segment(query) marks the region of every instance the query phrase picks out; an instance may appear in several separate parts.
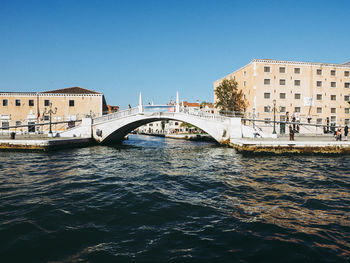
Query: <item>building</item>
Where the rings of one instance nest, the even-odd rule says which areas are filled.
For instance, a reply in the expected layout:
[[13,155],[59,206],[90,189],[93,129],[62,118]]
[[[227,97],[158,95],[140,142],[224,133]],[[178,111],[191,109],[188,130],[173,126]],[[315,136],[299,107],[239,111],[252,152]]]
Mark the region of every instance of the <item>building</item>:
[[[54,126],[60,130],[67,127],[68,124],[71,127],[75,125],[75,121],[87,116],[87,115],[95,117],[102,115],[104,111],[108,110],[104,96],[102,93],[77,87],[68,88],[42,92],[0,92],[0,115],[1,127],[4,128],[11,126],[27,125],[27,127],[16,128],[16,131],[27,132],[37,132],[36,128],[32,125],[40,123],[48,122],[50,117],[49,110],[52,109],[52,122],[69,121],[69,124],[65,123],[58,127]],[[48,131],[48,126],[41,128],[43,132]]]
[[[327,124],[339,125],[349,124],[350,120],[350,62],[339,64],[318,63],[304,62],[285,61],[265,59],[255,59],[248,64],[234,72],[214,82],[214,90],[220,84],[223,79],[227,79],[234,78],[238,83],[238,87],[243,90],[244,96],[249,104],[245,110],[245,116],[252,118],[263,119],[267,121],[273,119],[274,99],[276,103],[275,107],[277,116],[276,120],[285,121],[287,111],[291,115],[297,113],[301,122],[307,122],[308,117],[311,123],[328,125]],[[214,101],[216,101],[215,92],[214,94]]]
[[[138,132],[142,133],[157,134],[162,134],[183,133],[189,133],[193,132],[198,129],[190,125],[183,125],[183,123],[179,121],[173,120],[169,120],[167,121],[158,121],[150,123],[149,123],[138,128]],[[185,101],[184,101],[180,103],[180,107],[182,107],[191,112],[194,114],[200,109],[199,104],[198,102],[193,103]],[[169,101],[168,105],[173,105],[174,103]]]

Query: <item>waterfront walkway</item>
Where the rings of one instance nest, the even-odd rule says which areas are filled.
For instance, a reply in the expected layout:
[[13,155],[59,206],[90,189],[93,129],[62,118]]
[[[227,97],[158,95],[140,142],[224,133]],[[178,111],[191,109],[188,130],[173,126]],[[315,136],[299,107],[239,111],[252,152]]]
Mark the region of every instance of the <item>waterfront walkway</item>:
[[294,141],[290,141],[288,136],[284,136],[276,138],[247,138],[235,139],[230,141],[230,145],[240,152],[245,153],[271,153],[275,154],[294,153],[310,153],[333,154],[350,154],[350,141],[336,141],[334,137],[330,135],[322,135],[306,136],[300,135],[302,136],[296,136]]
[[16,139],[10,139],[9,136],[3,136],[5,135],[0,136],[0,150],[9,151],[7,150],[14,151],[20,151],[24,150],[35,151],[46,151],[67,148],[84,147],[92,144],[92,140],[89,138],[69,138],[49,137],[43,134],[38,135],[16,135]]

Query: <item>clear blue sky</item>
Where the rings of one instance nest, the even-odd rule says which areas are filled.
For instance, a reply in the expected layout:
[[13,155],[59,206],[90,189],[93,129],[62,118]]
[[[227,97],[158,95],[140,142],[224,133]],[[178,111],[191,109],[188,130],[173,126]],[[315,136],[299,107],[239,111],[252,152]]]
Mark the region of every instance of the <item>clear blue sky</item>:
[[338,63],[350,60],[350,0],[321,1],[226,1],[222,0],[204,1],[187,0],[139,1],[106,1],[102,0],[64,1],[32,1],[0,0],[0,91],[43,91],[76,86],[99,91],[105,94],[108,104],[126,107],[129,103],[134,107],[138,102],[138,94],[142,90],[145,104],[154,99],[156,103],[165,103],[175,98],[177,89],[181,99],[192,101],[213,101],[213,81],[241,67],[256,58]]

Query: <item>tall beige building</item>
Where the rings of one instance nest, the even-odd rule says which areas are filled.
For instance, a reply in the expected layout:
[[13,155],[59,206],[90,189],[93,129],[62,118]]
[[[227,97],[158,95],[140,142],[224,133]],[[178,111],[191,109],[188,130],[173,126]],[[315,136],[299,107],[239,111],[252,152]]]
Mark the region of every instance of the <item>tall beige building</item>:
[[[235,79],[238,83],[239,88],[243,90],[246,99],[249,105],[246,109],[246,117],[253,117],[254,116],[258,119],[273,120],[274,99],[276,102],[276,120],[285,120],[286,112],[291,116],[295,111],[302,122],[307,122],[308,117],[311,118],[311,123],[323,124],[327,125],[327,119],[330,124],[339,125],[349,124],[350,120],[350,62],[339,64],[318,63],[304,62],[284,61],[264,59],[255,59],[248,64],[234,72],[214,82],[214,90],[220,84],[223,79]],[[214,101],[216,101],[215,92],[214,94]]]
[[[44,123],[49,121],[50,113],[49,115],[50,106],[52,111],[52,122],[69,121],[68,125],[74,126],[76,121],[88,115],[97,117],[102,115],[107,109],[106,101],[102,93],[77,87],[68,88],[43,92],[0,92],[0,124],[3,129],[10,126],[27,125],[27,127],[16,129],[16,131],[20,130],[24,132],[35,132],[36,130],[32,124]],[[45,132],[48,128],[47,126],[40,128]],[[62,129],[63,125],[58,128]]]

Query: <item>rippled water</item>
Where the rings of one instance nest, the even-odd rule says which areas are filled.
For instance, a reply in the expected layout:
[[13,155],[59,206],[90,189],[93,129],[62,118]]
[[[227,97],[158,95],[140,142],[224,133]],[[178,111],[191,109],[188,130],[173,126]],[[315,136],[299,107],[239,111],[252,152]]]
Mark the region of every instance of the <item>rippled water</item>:
[[350,258],[350,171],[350,157],[288,156],[247,157],[237,154],[235,150],[210,143],[192,142],[152,137],[131,136],[123,145],[111,147],[99,146],[46,153],[28,153],[0,152],[0,262],[212,262],[348,262]]

